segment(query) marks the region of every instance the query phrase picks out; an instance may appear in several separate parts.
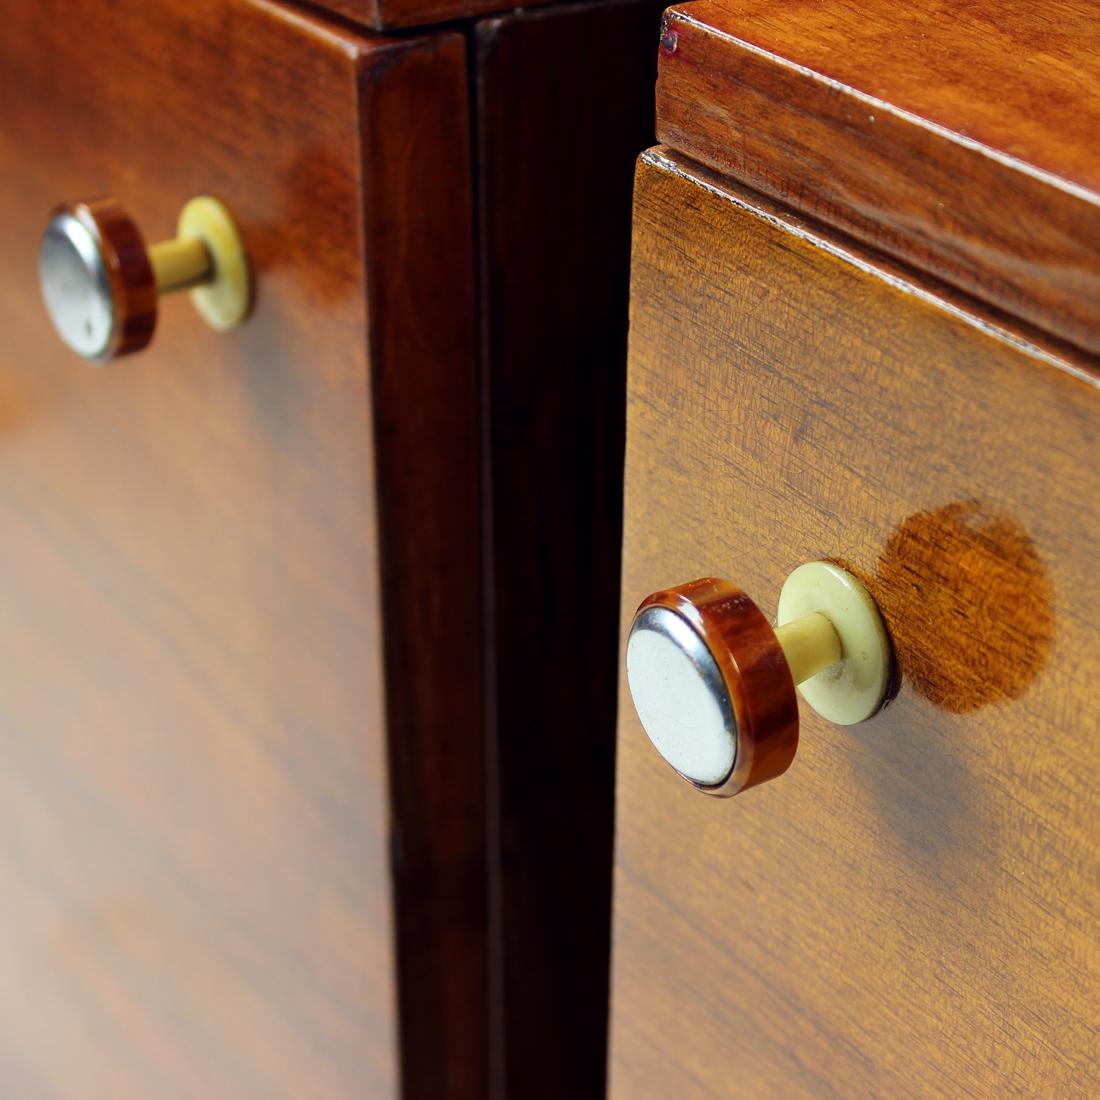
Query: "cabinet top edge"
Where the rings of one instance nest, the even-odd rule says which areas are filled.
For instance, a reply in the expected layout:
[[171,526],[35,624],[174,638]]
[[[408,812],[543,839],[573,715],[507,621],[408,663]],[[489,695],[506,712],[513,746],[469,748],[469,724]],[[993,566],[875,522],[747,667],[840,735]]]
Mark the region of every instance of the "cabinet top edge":
[[1040,7],[1020,0],[970,0],[950,6],[939,0],[917,0],[906,6],[875,0],[857,6],[840,0],[699,0],[667,10],[661,39],[657,107],[659,141],[851,234],[1097,354],[1100,350],[1100,192],[1100,161],[1094,138],[1100,125],[1100,0],[1056,0]]

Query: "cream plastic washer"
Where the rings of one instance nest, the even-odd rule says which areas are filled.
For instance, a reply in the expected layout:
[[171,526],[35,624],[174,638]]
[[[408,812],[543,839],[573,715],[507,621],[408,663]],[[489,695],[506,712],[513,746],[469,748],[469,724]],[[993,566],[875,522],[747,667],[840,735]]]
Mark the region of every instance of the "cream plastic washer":
[[778,602],[777,621],[779,626],[815,612],[821,612],[830,620],[841,641],[842,659],[802,682],[797,688],[807,703],[827,720],[840,725],[856,724],[874,715],[882,706],[889,684],[892,665],[892,650],[883,620],[869,592],[857,578],[829,562],[809,562],[795,569],[784,583]]
[[211,260],[214,275],[210,282],[193,288],[190,293],[193,305],[208,324],[218,332],[226,331],[243,322],[251,307],[251,276],[247,255],[235,224],[229,212],[221,202],[211,196],[200,196],[187,202],[180,214],[177,231],[180,238],[198,238],[204,243]]

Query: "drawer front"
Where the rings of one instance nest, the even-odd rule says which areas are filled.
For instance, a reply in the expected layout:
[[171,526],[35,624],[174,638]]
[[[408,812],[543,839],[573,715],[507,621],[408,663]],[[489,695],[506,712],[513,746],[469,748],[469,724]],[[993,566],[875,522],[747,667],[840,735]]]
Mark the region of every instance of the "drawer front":
[[[390,824],[414,798],[455,800],[454,789],[398,791],[387,766],[379,564],[432,555],[401,526],[433,503],[432,462],[398,462],[402,448],[433,432],[441,410],[417,391],[411,428],[400,394],[428,362],[452,380],[439,387],[447,425],[461,423],[453,391],[472,355],[439,344],[469,327],[469,213],[449,224],[443,200],[424,213],[428,180],[452,179],[455,202],[467,212],[464,44],[457,34],[392,44],[365,39],[264,0],[118,0],[109,4],[22,0],[5,5],[0,54],[7,108],[0,124],[0,300],[7,305],[0,363],[0,804],[5,819],[0,848],[0,947],[8,977],[0,994],[0,1092],[22,1096],[241,1097],[394,1095],[398,1061]],[[50,328],[37,294],[37,243],[55,202],[107,194],[120,198],[151,241],[171,236],[180,207],[193,195],[215,194],[235,217],[254,268],[253,315],[233,333],[215,334],[181,294],[162,301],[155,339],[142,353],[95,369],[68,354]],[[433,233],[432,277],[459,287],[435,309],[436,328],[408,350],[407,325],[427,293],[423,248],[409,233]],[[411,826],[402,837],[411,873],[424,877],[424,839]],[[404,592],[415,630],[428,631],[419,603],[439,604],[437,592]],[[438,1010],[429,919],[420,974]],[[393,652],[426,646],[409,628]],[[379,507],[395,518],[384,539],[375,520]],[[476,715],[448,715],[454,728],[477,727]],[[452,515],[465,516],[465,489],[452,493]],[[447,884],[471,911],[466,879]],[[461,826],[446,840],[456,851],[469,839]],[[435,139],[444,125],[461,157]],[[476,943],[466,967],[480,983]]]
[[901,676],[897,696],[884,712],[860,726],[831,726],[801,703],[801,744],[790,772],[731,801],[706,797],[675,776],[643,735],[623,680],[618,759],[611,1090],[614,1097],[1094,1096],[1100,1088],[1095,1031],[1100,993],[1100,818],[1095,795],[1100,778],[1100,586],[1096,566],[1100,526],[1100,396],[1096,375],[1031,344],[755,199],[657,150],[641,161],[636,192],[623,578],[624,631],[646,593],[704,576],[729,577],[772,615],[783,579],[801,562],[831,558],[863,579],[892,632]]

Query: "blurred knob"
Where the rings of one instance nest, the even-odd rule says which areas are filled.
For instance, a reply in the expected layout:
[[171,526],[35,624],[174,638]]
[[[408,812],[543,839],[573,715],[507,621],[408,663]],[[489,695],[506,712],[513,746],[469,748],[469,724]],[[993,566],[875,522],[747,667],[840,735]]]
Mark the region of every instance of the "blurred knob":
[[779,624],[775,629],[745,592],[726,581],[708,577],[649,595],[638,608],[628,638],[626,656],[629,689],[642,726],[659,753],[681,776],[706,793],[727,797],[780,775],[790,766],[797,749],[799,726],[796,686],[813,708],[834,723],[851,724],[865,720],[881,709],[891,678],[892,654],[885,627],[871,596],[857,579],[831,563],[815,562],[797,568],[784,585],[779,602]]
[[39,269],[42,296],[51,319],[64,344],[88,361],[103,362],[144,348],[155,332],[159,295],[190,288],[195,306],[210,325],[222,332],[245,318],[251,305],[251,282],[247,258],[233,220],[223,205],[213,198],[203,197],[191,200],[180,215],[177,238],[147,247],[137,225],[116,200],[109,198],[67,203],[54,211],[40,246]]

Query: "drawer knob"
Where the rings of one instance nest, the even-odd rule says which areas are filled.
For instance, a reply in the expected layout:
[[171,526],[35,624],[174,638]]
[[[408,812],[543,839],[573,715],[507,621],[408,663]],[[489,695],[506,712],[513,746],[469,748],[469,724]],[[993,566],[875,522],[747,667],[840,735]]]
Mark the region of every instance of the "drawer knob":
[[726,797],[781,775],[790,765],[797,749],[799,725],[796,685],[808,704],[835,724],[853,724],[869,718],[882,707],[891,681],[892,653],[886,630],[873,599],[859,580],[830,562],[811,562],[797,568],[782,586],[775,629],[745,592],[725,580],[704,578],[647,596],[635,613],[626,648],[628,685],[642,726],[660,754],[682,776],[705,793]]
[[251,305],[251,279],[247,257],[236,226],[226,208],[216,199],[201,196],[187,203],[180,214],[176,238],[147,247],[137,225],[116,200],[110,198],[66,203],[54,211],[40,246],[39,269],[42,297],[58,335],[69,348],[89,361],[102,362],[139,350],[148,344],[155,329],[159,295],[189,288],[195,306],[211,327],[223,332],[242,322]]

